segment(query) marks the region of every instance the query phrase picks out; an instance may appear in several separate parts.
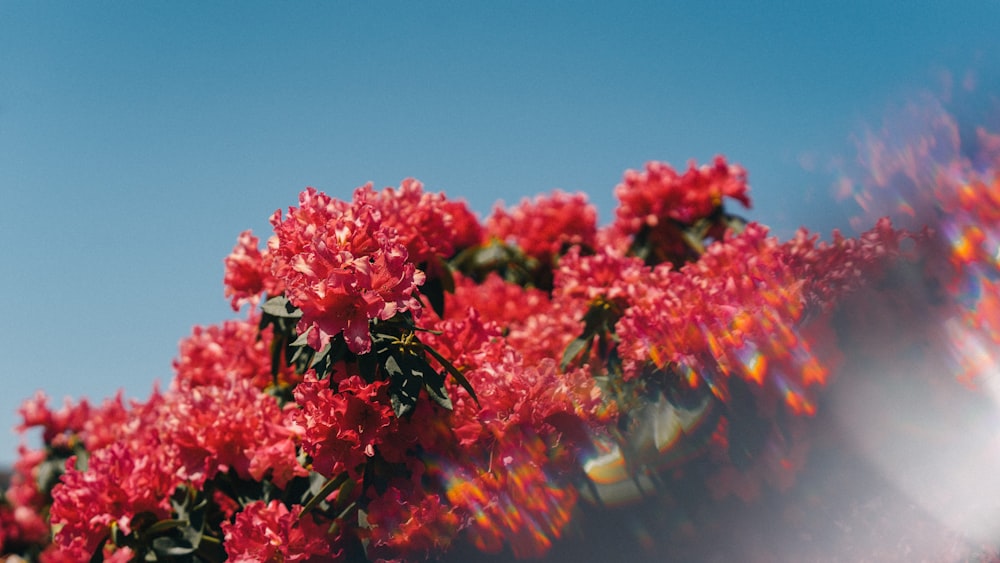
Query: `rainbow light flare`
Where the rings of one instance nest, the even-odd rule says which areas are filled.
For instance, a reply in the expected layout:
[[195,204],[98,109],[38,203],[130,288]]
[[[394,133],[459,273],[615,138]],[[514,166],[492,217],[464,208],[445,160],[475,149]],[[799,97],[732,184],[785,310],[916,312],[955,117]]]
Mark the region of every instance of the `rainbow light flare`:
[[496,449],[484,465],[480,465],[470,460],[461,465],[442,466],[439,461],[435,469],[442,477],[446,496],[450,504],[461,508],[469,517],[466,530],[475,546],[482,551],[497,553],[507,544],[517,558],[542,556],[562,534],[571,519],[571,513],[577,499],[576,489],[550,477],[543,469],[548,447],[538,436],[528,430],[523,430],[494,443]]
[[[849,186],[864,213],[853,222],[862,225],[883,214],[911,228],[930,227],[934,235],[920,247],[922,270],[917,283],[933,289],[909,288],[884,326],[893,324],[897,332],[888,339],[895,344],[853,368],[859,378],[847,398],[846,393],[833,403],[839,419],[858,447],[884,475],[945,527],[977,542],[995,546],[1000,529],[1000,435],[1000,298],[997,287],[1000,271],[1000,145],[993,141],[1000,137],[976,126],[974,135],[961,135],[962,125],[937,99],[927,98],[888,118],[880,132],[867,134],[861,143],[862,181],[841,181],[841,187]],[[863,331],[861,322],[852,323]]]

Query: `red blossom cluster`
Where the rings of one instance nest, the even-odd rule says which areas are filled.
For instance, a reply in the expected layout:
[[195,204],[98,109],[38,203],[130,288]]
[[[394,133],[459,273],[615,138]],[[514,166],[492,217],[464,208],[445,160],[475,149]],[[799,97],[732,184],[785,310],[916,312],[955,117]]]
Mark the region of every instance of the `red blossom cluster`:
[[237,563],[254,563],[272,561],[306,561],[313,557],[325,560],[335,559],[342,553],[332,549],[326,539],[326,531],[308,517],[302,517],[302,507],[297,505],[290,509],[280,501],[274,500],[267,503],[258,500],[249,503],[230,521],[223,522],[222,528],[230,561]]
[[12,486],[0,508],[0,551],[45,561],[144,560],[247,561],[408,560],[439,556],[459,540],[491,553],[509,550],[516,557],[542,556],[567,529],[578,500],[611,501],[613,492],[656,472],[662,459],[712,461],[718,469],[704,480],[717,493],[752,497],[764,482],[785,487],[803,462],[806,445],[798,431],[778,432],[776,421],[815,413],[815,391],[826,382],[824,311],[898,255],[905,235],[884,222],[860,238],[821,243],[804,231],[787,243],[725,211],[726,197],[749,206],[745,171],[721,158],[681,174],[661,162],[625,174],[615,224],[598,229],[595,210],[583,196],[555,192],[494,213],[483,225],[467,207],[408,178],[397,188],[361,187],[345,202],[308,187],[296,206],[272,216],[273,235],[262,250],[251,232],[243,232],[225,264],[225,294],[235,310],[250,304],[248,317],[194,330],[181,344],[170,389],[126,406],[119,397],[95,409],[85,401],[53,412],[42,394],[24,404],[22,428],[42,427],[44,449],[23,451]]
[[352,353],[364,353],[370,350],[369,321],[373,319],[388,320],[400,312],[417,310],[421,307],[412,293],[424,280],[424,273],[408,260],[407,248],[396,230],[385,224],[378,208],[367,201],[368,189],[357,189],[353,204],[337,200],[310,188],[300,194],[298,208],[291,207],[283,220],[280,209],[270,218],[276,234],[267,242],[271,257],[271,274],[283,284],[288,300],[303,311],[299,331],[308,335],[310,345],[317,350],[327,345],[332,337],[342,332]]
[[625,233],[635,234],[643,226],[654,227],[660,223],[670,220],[690,224],[715,212],[722,204],[724,198],[731,198],[750,208],[746,172],[741,166],[728,164],[720,155],[709,165],[697,166],[692,162],[686,172],[680,174],[668,164],[660,162],[649,162],[644,171],[627,171],[623,181],[614,189],[620,203],[616,213],[616,226]]
[[486,228],[489,235],[518,247],[526,254],[544,263],[550,262],[571,247],[593,248],[596,244],[597,222],[597,211],[587,200],[585,194],[568,194],[558,190],[547,196],[537,196],[534,200],[524,199],[518,206],[511,210],[498,206],[487,220]]

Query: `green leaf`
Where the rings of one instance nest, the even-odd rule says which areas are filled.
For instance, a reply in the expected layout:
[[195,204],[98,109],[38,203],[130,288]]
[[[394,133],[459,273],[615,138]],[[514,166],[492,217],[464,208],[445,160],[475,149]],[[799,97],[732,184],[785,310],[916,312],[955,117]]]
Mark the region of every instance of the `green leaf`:
[[374,351],[357,356],[357,359],[360,375],[366,382],[371,383],[378,379],[378,359]]
[[336,476],[326,481],[308,502],[304,506],[298,518],[300,519],[314,508],[335,490],[339,488],[348,478],[347,472],[343,472]]
[[58,483],[60,478],[65,471],[66,458],[60,457],[52,459],[48,459],[39,464],[35,473],[35,478],[38,490],[47,493]]
[[686,245],[698,255],[704,254],[705,248],[702,237],[697,233],[692,233],[686,230],[682,231],[682,237]]
[[560,369],[564,369],[582,352],[589,349],[592,339],[590,338],[578,337],[569,343],[564,351],[560,365]]
[[441,260],[440,263],[440,278],[443,290],[446,292],[454,294],[455,290],[454,269],[447,261]]
[[445,358],[431,346],[424,345],[424,349],[435,358],[456,381],[468,392],[472,399],[476,402],[477,406],[481,406],[471,384],[468,380],[450,361]]
[[390,401],[397,418],[401,418],[413,410],[419,397],[420,390],[423,386],[423,371],[419,369],[418,357],[400,352],[399,354],[390,354],[384,361],[384,368],[389,377],[389,387]]
[[308,334],[313,328],[311,325],[306,331],[296,337],[295,341],[294,341],[289,344],[290,347],[303,347],[307,346],[308,342]]
[[447,410],[453,410],[453,405],[448,393],[445,384],[445,378],[444,374],[431,370],[424,377],[424,385],[429,397],[436,403]]
[[330,342],[317,353],[313,357],[308,366],[316,370],[318,378],[322,379],[331,365],[329,358],[332,348]]
[[744,231],[748,223],[745,219],[739,216],[726,213],[723,213],[721,222],[730,229],[734,235],[738,235]]
[[120,547],[124,546],[126,541],[128,541],[126,535],[122,534],[119,526],[117,521],[113,521],[110,526],[110,539],[116,547]]
[[262,305],[262,310],[264,314],[279,318],[297,319],[301,318],[303,314],[301,310],[296,307],[284,296],[278,296],[270,299]]
[[432,308],[439,317],[444,317],[445,300],[444,291],[444,287],[441,279],[437,277],[428,277],[423,285],[419,287],[419,292],[426,297]]
[[154,539],[151,546],[158,560],[161,558],[168,560],[175,557],[192,554],[196,549],[189,545],[185,545],[186,541],[168,536],[161,536]]
[[166,533],[167,532],[190,524],[188,520],[176,519],[163,519],[158,521],[145,530],[143,533],[150,536]]

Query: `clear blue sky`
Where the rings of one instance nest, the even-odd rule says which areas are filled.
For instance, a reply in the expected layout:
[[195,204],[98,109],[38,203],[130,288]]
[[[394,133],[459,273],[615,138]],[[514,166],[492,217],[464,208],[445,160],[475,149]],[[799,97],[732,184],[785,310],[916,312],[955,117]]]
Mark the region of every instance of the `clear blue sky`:
[[914,2],[774,3],[658,2],[625,6],[582,2],[38,2],[2,0],[0,4],[0,294],[4,299],[0,325],[0,464],[14,459],[16,406],[40,387],[55,398],[87,396],[96,402],[123,387],[129,397],[146,398],[155,379],[167,385],[178,342],[197,324],[215,323],[234,316],[222,296],[222,260],[245,227],[266,239],[269,213],[295,203],[298,191],[308,185],[343,196],[370,179],[380,188],[414,175],[430,189],[465,198],[484,216],[499,198],[510,202],[555,188],[586,191],[608,221],[622,171],[656,158],[680,166],[721,153],[748,168],[756,207],[749,215],[786,233],[802,222],[826,230],[843,219],[827,196],[826,180],[802,171],[800,155],[819,155],[821,160],[841,150],[851,129],[906,93],[930,85],[936,68],[971,63],[980,52],[996,52],[1000,2],[938,2],[918,8]]

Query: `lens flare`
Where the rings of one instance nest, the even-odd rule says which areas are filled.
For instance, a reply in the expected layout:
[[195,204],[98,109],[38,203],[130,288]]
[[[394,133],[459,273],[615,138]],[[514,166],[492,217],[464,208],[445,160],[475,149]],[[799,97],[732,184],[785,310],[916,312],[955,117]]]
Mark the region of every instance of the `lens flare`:
[[461,465],[439,466],[447,499],[451,505],[461,508],[468,517],[466,531],[474,545],[480,550],[495,553],[501,551],[506,543],[517,558],[539,557],[545,554],[562,534],[569,521],[577,499],[576,489],[551,477],[543,469],[548,447],[535,433],[523,429],[518,435],[515,430],[504,440],[498,442],[491,458],[483,465],[469,461]]
[[[842,194],[849,189],[862,211],[859,223],[884,215],[913,228],[928,226],[932,235],[919,247],[921,271],[911,276],[909,286],[897,296],[883,295],[878,299],[893,300],[893,309],[872,300],[856,302],[846,325],[859,332],[854,343],[866,352],[855,353],[847,374],[852,383],[834,397],[833,406],[855,444],[892,484],[949,529],[979,542],[994,546],[1000,529],[1000,488],[995,477],[1000,471],[1000,307],[996,282],[1000,277],[1000,146],[990,141],[998,137],[981,126],[969,127],[947,110],[941,100],[924,98],[887,117],[882,129],[867,132],[860,142],[862,168],[858,179],[837,183]],[[879,350],[865,339],[884,344]]]
[[[583,466],[587,481],[580,488],[581,496],[590,502],[607,506],[627,505],[654,494],[663,488],[662,472],[698,454],[704,447],[715,428],[719,413],[718,401],[703,381],[683,397],[669,398],[666,391],[657,392],[654,400],[648,400],[628,414],[631,422],[627,431],[614,438],[608,434],[595,434],[591,436],[593,452],[584,458]],[[687,385],[687,377],[680,384]]]

